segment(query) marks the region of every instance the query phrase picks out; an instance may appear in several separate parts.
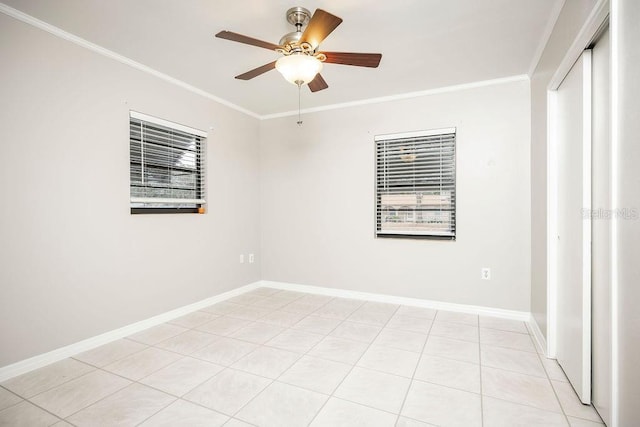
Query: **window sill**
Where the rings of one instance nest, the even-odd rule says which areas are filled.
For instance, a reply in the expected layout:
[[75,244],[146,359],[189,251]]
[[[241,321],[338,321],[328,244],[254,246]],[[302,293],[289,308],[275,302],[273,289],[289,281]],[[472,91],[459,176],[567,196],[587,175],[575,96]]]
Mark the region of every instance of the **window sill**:
[[194,208],[131,208],[131,214],[198,214],[200,209],[196,207]]

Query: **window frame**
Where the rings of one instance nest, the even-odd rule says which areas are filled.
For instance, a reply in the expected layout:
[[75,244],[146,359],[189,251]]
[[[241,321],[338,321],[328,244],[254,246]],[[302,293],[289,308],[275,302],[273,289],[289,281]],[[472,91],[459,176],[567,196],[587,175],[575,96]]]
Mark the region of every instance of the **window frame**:
[[[135,111],[130,109],[129,114],[129,205],[131,214],[164,214],[187,213],[204,213],[206,205],[206,145],[208,136],[208,132]],[[141,127],[144,123],[161,126],[179,132],[189,134],[198,138],[196,145],[195,156],[195,187],[196,195],[200,195],[200,199],[184,199],[188,201],[193,201],[193,206],[169,206],[172,202],[179,199],[144,197],[136,197],[132,196],[131,191],[133,184],[131,177],[132,169],[132,158],[131,153],[132,129],[131,120],[139,120]],[[163,206],[132,206],[133,203],[154,203],[153,199],[157,199],[156,203],[161,204],[165,202]],[[141,167],[141,173],[144,174],[144,161]],[[142,147],[143,142],[142,139],[140,142]]]
[[[457,127],[388,134],[375,135],[374,140],[374,238],[392,238],[437,240],[456,241],[457,235]],[[451,194],[449,203],[451,215],[450,226],[448,234],[434,232],[433,230],[426,230],[423,232],[419,232],[407,230],[394,232],[387,231],[382,230],[384,210],[382,208],[382,202],[383,188],[380,188],[379,157],[379,144],[392,141],[399,141],[406,139],[424,138],[442,136],[447,136],[453,134],[453,141],[451,146],[453,150],[450,160],[452,169],[451,176],[453,183],[450,188]],[[443,175],[439,176],[441,182],[443,179]],[[412,194],[418,195],[418,191]]]

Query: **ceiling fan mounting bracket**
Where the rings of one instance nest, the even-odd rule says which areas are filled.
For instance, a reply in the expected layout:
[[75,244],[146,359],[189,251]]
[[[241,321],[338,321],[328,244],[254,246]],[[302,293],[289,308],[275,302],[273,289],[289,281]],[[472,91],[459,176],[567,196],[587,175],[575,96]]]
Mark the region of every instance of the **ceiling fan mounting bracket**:
[[299,31],[301,27],[307,24],[312,16],[310,11],[307,8],[299,7],[293,7],[287,10],[285,15],[288,22],[296,27]]

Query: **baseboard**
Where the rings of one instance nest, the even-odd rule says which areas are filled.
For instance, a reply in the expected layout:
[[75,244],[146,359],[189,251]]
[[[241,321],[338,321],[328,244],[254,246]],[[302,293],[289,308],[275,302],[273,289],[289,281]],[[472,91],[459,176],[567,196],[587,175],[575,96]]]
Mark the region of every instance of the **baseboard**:
[[547,345],[546,340],[544,335],[540,329],[538,324],[532,314],[527,322],[527,325],[531,334],[534,338],[536,344],[541,351],[543,355],[547,356]]
[[55,350],[20,361],[0,368],[0,382],[4,381],[17,376],[92,349],[177,318],[244,293],[261,286],[261,282],[255,282],[238,288],[170,311],[123,327],[118,329],[101,334]]
[[291,283],[261,280],[238,288],[170,311],[70,345],[0,368],[0,382],[106,344],[220,302],[260,287],[264,287],[322,295],[420,307],[504,318],[526,322],[535,338],[542,349],[546,349],[545,339],[529,312],[428,300],[372,293]]
[[529,312],[462,304],[395,296],[357,291],[323,287],[291,283],[262,280],[260,286],[293,291],[336,297],[359,299],[368,301],[388,303],[435,309],[490,316],[516,320],[525,322],[529,322],[531,316]]

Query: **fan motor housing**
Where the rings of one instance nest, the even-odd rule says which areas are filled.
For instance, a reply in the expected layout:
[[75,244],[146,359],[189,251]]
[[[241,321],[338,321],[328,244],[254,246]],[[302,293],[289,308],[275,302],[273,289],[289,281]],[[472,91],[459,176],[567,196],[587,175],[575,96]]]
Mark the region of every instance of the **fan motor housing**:
[[287,21],[291,24],[296,26],[296,31],[285,34],[279,41],[280,46],[286,47],[283,52],[284,54],[300,50],[299,47],[299,43],[302,36],[302,27],[308,23],[311,17],[311,13],[307,8],[299,7],[293,7],[287,10],[285,14]]
[[282,46],[293,45],[297,45],[301,39],[302,33],[303,32],[296,31],[286,34],[280,39],[279,44]]

